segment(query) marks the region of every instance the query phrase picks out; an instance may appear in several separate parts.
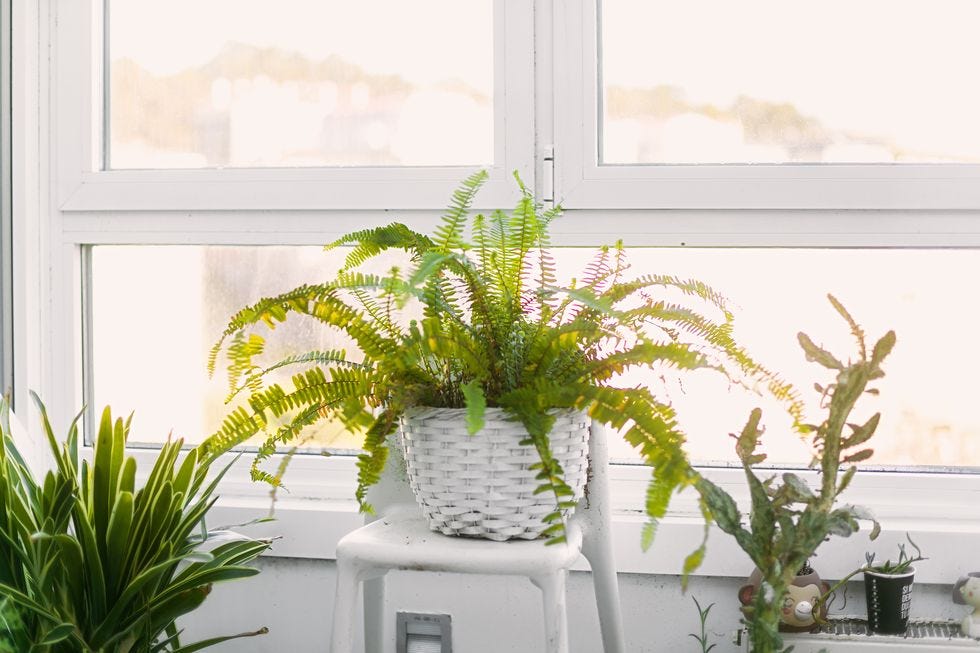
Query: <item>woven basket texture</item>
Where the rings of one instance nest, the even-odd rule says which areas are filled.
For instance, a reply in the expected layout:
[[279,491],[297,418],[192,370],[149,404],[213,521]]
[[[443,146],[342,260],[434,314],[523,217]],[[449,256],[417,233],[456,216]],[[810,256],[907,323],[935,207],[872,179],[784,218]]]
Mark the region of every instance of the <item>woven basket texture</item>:
[[[412,411],[402,419],[401,430],[409,482],[431,529],[449,535],[473,536],[499,541],[517,538],[535,540],[548,525],[541,518],[554,510],[556,497],[549,493],[533,494],[539,483],[530,467],[540,460],[534,447],[519,444],[528,434],[521,423],[508,419],[501,408],[487,408],[484,429],[472,436],[468,433],[465,423],[465,409],[421,408]],[[550,437],[551,451],[565,473],[565,480],[572,489],[576,500],[582,497],[587,477],[589,420],[585,413],[569,410],[558,411]]]

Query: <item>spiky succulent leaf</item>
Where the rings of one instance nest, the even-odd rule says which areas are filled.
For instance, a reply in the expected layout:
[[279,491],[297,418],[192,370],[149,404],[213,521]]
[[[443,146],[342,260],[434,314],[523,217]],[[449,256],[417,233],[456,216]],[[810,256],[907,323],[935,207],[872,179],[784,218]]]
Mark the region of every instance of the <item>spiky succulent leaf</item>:
[[[179,465],[182,441],[167,442],[161,449],[145,482],[138,487],[136,461],[125,452],[131,420],[114,419],[108,407],[103,413],[95,439],[94,461],[79,461],[76,424],[72,424],[64,444],[55,439],[42,403],[35,397],[55,464],[39,484],[25,465],[10,434],[5,403],[0,402],[0,591],[17,609],[21,626],[16,634],[19,651],[135,653],[175,653],[181,647],[173,620],[199,606],[214,582],[255,574],[257,570],[244,566],[268,548],[269,542],[236,536],[230,544],[221,544],[208,554],[201,549],[212,545],[211,532],[202,523],[214,500],[217,477],[204,487],[210,463],[191,451]],[[192,646],[196,651],[211,645],[207,641]],[[202,569],[201,573],[188,573],[186,569]]]

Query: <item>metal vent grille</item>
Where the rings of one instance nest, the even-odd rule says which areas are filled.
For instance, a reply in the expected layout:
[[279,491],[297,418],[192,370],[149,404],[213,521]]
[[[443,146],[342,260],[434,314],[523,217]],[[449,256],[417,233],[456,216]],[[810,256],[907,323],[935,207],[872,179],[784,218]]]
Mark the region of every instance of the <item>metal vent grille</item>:
[[[904,635],[884,635],[871,633],[864,618],[847,617],[832,619],[820,629],[805,633],[787,633],[783,635],[784,645],[793,646],[794,653],[864,653],[892,651],[903,652],[921,651],[931,653],[967,653],[971,651],[980,653],[980,642],[963,634],[958,622],[929,620],[913,620]],[[747,632],[740,630],[735,640],[742,651],[749,651]]]
[[947,621],[917,620],[910,622],[905,635],[883,635],[870,632],[866,620],[862,618],[842,618],[833,620],[816,632],[788,635],[784,637],[785,645],[792,645],[797,653],[816,653],[820,651],[831,651],[835,653],[864,653],[892,651],[910,652],[919,651],[934,653],[955,653],[980,652],[980,642],[961,633],[959,623]]
[[[951,621],[911,621],[905,634],[901,636],[886,636],[893,639],[899,637],[906,639],[962,639],[968,641],[972,639],[960,632],[960,623]],[[814,635],[837,636],[856,636],[885,637],[871,632],[865,619],[854,618],[845,618],[841,619],[831,619],[828,624],[815,631],[808,633]]]
[[398,612],[396,616],[396,653],[452,653],[451,617],[448,615]]
[[437,635],[409,634],[406,643],[406,653],[442,653],[443,649],[441,636]]

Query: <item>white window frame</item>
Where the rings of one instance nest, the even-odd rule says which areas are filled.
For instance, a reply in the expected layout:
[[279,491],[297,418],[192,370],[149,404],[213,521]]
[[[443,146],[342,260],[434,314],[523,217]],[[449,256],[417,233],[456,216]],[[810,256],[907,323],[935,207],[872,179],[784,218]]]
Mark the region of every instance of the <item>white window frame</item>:
[[0,181],[0,388],[5,393],[13,390],[13,350],[12,253],[11,192],[12,188],[11,101],[10,57],[12,50],[12,15],[10,3],[4,3],[0,9],[0,101]]
[[[18,392],[36,388],[49,404],[57,432],[62,432],[81,401],[82,313],[80,247],[101,244],[308,244],[326,242],[350,229],[352,216],[363,226],[390,222],[389,208],[404,211],[419,230],[434,226],[450,192],[470,168],[351,171],[307,170],[99,171],[94,106],[100,83],[93,43],[102,42],[97,0],[14,0],[15,114],[20,116],[14,135],[14,247],[22,251],[15,294]],[[980,247],[980,176],[966,166],[950,179],[914,178],[918,167],[891,168],[892,178],[869,178],[848,165],[827,176],[753,177],[761,168],[621,170],[603,171],[587,162],[595,151],[594,97],[588,100],[589,38],[596,0],[498,0],[509,37],[527,48],[507,47],[506,80],[517,80],[517,93],[507,87],[505,108],[510,136],[480,207],[507,205],[515,196],[509,173],[514,167],[546,197],[552,188],[569,212],[556,224],[555,245],[595,245],[621,235],[628,245],[854,247]],[[980,533],[980,475],[861,472],[848,499],[874,506],[885,523],[887,543],[874,546],[883,551],[909,530],[937,562],[919,580],[943,583],[970,564]],[[358,522],[351,496],[355,475],[351,458],[297,457],[287,480],[293,491],[279,506],[280,522],[265,528],[292,536],[276,547],[275,555],[330,558],[337,538]],[[649,469],[617,464],[612,471],[618,565],[620,571],[677,574],[684,555],[697,546],[702,527],[690,496],[677,498],[650,555],[639,555],[640,507]],[[246,511],[267,507],[267,489],[250,482],[245,460],[227,478],[221,492],[230,499],[222,510],[232,521]],[[701,575],[742,576],[746,571],[729,537],[714,534]],[[827,576],[853,567],[869,544],[851,538],[820,549]],[[745,501],[744,483],[738,470],[716,468],[705,473]],[[237,196],[244,184],[261,188],[246,198]],[[943,188],[958,188],[955,201],[940,197]],[[156,455],[151,451],[136,451],[143,466]],[[553,152],[556,172],[552,185],[549,161]],[[861,186],[871,195],[840,191]]]
[[598,6],[601,0],[571,0],[555,3],[556,72],[556,96],[562,99],[556,110],[556,194],[564,207],[590,209],[628,209],[819,210],[842,209],[875,210],[963,210],[980,208],[980,165],[952,164],[920,165],[916,164],[848,165],[837,164],[626,165],[600,165],[598,159],[600,142]]

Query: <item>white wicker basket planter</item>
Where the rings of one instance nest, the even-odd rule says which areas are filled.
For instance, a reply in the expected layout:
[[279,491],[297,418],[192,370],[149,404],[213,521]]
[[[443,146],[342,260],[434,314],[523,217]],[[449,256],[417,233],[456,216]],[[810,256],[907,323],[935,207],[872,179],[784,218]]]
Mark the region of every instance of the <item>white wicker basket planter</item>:
[[[409,482],[431,529],[449,535],[475,536],[500,541],[516,538],[535,540],[547,526],[541,518],[554,510],[555,498],[551,493],[533,494],[539,483],[530,467],[540,460],[534,447],[518,444],[528,436],[522,424],[508,419],[501,408],[487,408],[484,429],[475,435],[469,435],[464,421],[465,409],[422,408],[411,411],[402,419],[401,431]],[[581,498],[587,478],[589,419],[583,412],[564,410],[558,413],[550,437],[551,451],[565,473],[565,480],[572,489],[576,500]]]

